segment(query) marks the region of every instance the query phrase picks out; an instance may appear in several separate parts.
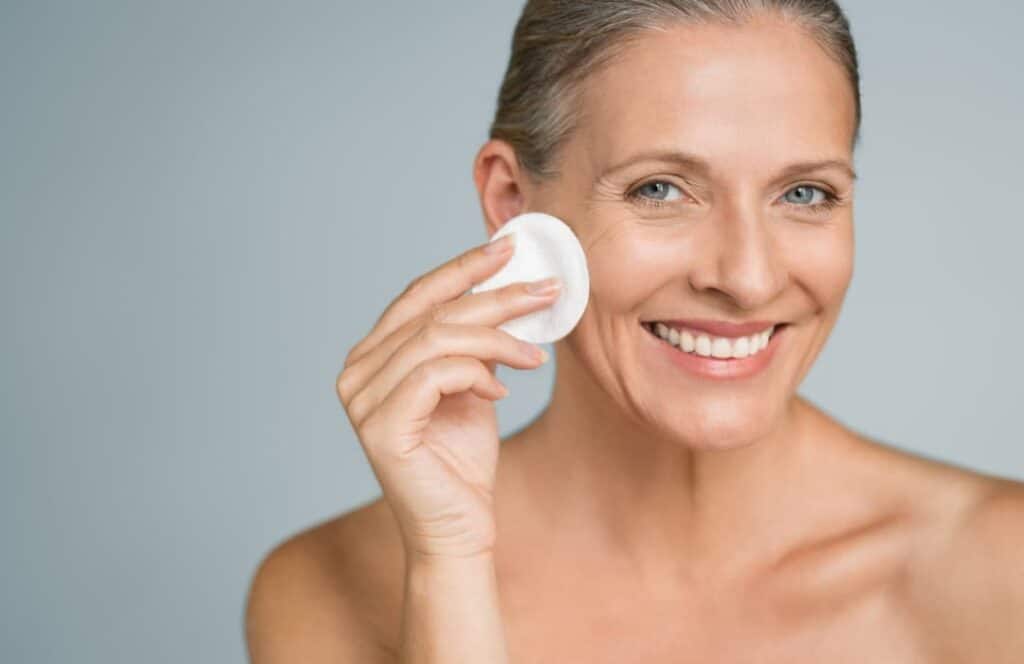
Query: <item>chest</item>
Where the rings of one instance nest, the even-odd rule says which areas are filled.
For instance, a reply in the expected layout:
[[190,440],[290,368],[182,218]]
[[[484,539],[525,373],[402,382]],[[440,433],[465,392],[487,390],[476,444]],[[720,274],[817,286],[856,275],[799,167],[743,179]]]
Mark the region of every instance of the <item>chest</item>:
[[836,598],[832,605],[822,605],[818,600],[801,602],[795,595],[787,598],[709,596],[701,600],[664,598],[656,600],[631,595],[603,596],[592,588],[587,594],[554,594],[548,591],[535,591],[528,596],[509,597],[502,612],[512,661],[546,664],[643,662],[647,664],[751,664],[796,664],[885,662],[889,664],[944,664],[945,660],[928,650],[913,615],[895,594],[880,588],[855,598]]

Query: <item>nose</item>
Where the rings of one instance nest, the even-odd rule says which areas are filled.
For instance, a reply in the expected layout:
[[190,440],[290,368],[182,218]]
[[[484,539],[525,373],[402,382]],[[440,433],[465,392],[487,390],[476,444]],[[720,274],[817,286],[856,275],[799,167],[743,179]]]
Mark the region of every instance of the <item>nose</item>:
[[743,310],[757,311],[773,300],[785,287],[787,280],[786,268],[769,219],[760,214],[756,206],[733,203],[718,210],[707,219],[706,232],[698,240],[697,249],[699,256],[693,261],[689,276],[689,284],[697,291],[716,291]]

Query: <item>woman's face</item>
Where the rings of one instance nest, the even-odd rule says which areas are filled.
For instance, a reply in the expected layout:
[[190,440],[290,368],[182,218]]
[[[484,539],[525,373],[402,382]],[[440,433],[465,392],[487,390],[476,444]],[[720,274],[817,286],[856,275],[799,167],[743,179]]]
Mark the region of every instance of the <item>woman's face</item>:
[[[586,251],[591,272],[591,300],[581,322],[566,341],[573,350],[570,381],[594,381],[617,402],[644,421],[700,447],[729,447],[752,442],[780,424],[787,405],[832,331],[853,272],[852,155],[855,98],[841,66],[829,58],[814,41],[792,25],[765,20],[742,27],[684,26],[644,35],[611,64],[588,80],[582,97],[582,122],[559,156],[560,178],[530,193],[530,208],[556,213],[573,227]],[[785,323],[765,350],[770,361],[672,355],[684,352],[658,339],[644,325],[653,321],[702,321]],[[708,335],[709,343],[724,335],[733,351],[738,334]],[[837,164],[797,169],[799,164],[830,161]]]

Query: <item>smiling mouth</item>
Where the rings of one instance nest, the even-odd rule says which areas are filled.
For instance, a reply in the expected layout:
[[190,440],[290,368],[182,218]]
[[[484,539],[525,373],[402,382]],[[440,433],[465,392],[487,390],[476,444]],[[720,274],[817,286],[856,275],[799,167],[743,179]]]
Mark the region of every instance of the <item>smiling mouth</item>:
[[715,336],[699,330],[675,327],[659,322],[641,322],[641,326],[649,333],[681,351],[693,355],[724,360],[739,359],[751,357],[763,351],[773,335],[790,324],[779,322],[751,335],[732,337]]

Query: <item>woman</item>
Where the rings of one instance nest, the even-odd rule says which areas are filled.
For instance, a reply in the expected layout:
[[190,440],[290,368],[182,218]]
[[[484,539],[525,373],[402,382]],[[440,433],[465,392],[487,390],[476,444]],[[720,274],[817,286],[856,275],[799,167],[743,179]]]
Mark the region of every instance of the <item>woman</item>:
[[464,294],[509,259],[508,246],[477,247],[413,281],[350,352],[338,380],[338,394],[383,490],[383,498],[292,538],[269,555],[255,578],[248,605],[248,639],[253,662],[513,662],[1020,662],[1024,648],[1024,484],[915,456],[857,434],[796,393],[829,336],[853,274],[853,161],[861,117],[856,53],[842,12],[832,1],[535,0],[524,6],[490,139],[476,155],[474,177],[489,234],[522,211],[545,211],[566,220],[586,249],[592,282],[588,308],[573,334],[556,344],[557,371],[550,405],[534,422],[500,442],[492,403],[506,393],[493,374],[497,363],[528,370],[544,363],[540,352],[496,329],[501,322],[550,305],[558,289],[517,285],[483,294]]

